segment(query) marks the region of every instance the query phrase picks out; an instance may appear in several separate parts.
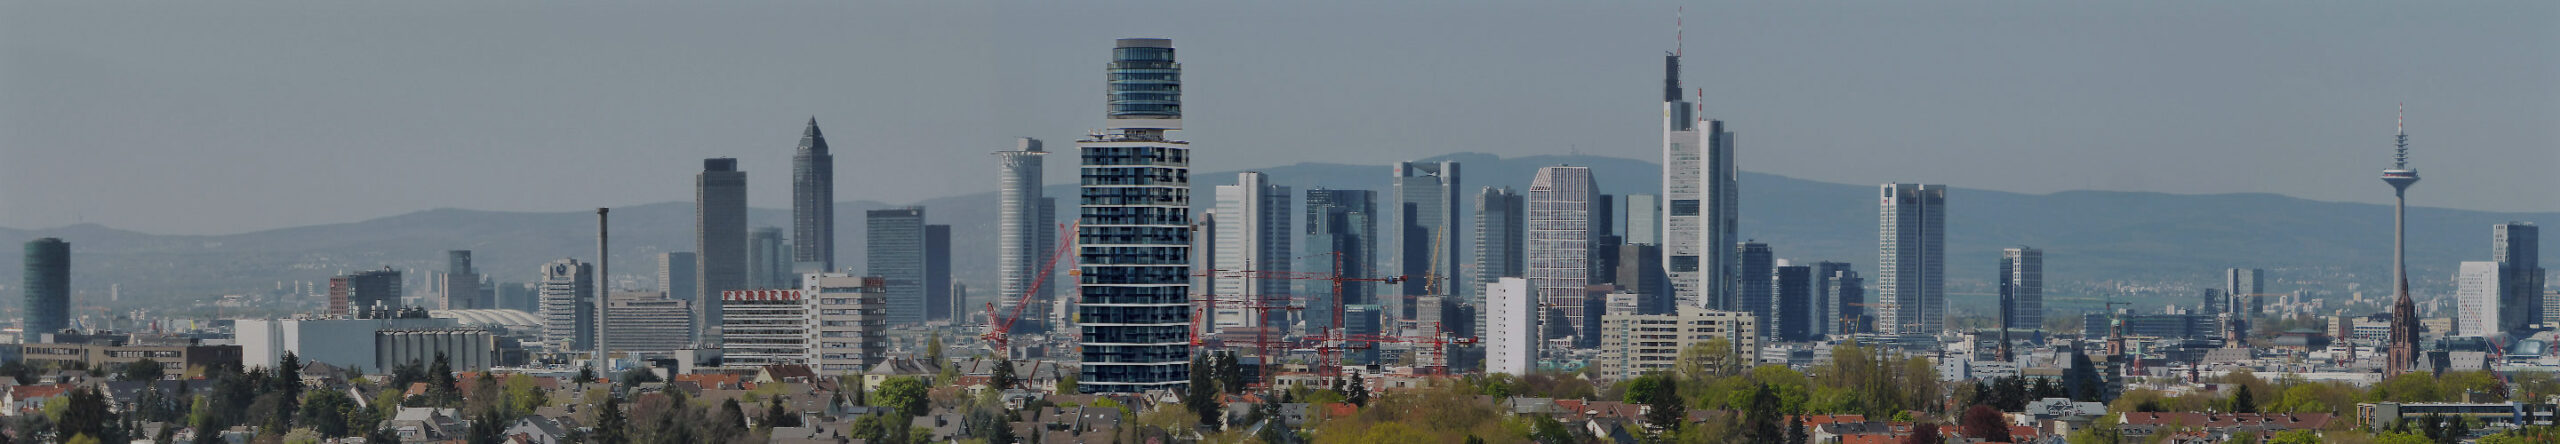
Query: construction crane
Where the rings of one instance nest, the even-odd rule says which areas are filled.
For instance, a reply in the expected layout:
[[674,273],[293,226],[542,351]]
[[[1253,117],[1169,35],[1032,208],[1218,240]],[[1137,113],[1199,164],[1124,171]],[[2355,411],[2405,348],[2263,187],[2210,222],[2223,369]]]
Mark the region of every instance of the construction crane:
[[[1043,261],[1044,265],[1031,283],[1022,293],[1009,314],[1000,314],[992,301],[986,304],[986,311],[989,318],[989,330],[981,337],[990,344],[991,351],[1010,355],[1009,342],[1009,334],[1015,322],[1019,320],[1023,309],[1039,291],[1056,268],[1058,260],[1066,255],[1073,244],[1071,238],[1061,239],[1048,257]],[[1060,233],[1075,233],[1079,223],[1065,224]]]
[[[1214,278],[1246,278],[1296,280],[1319,280],[1331,282],[1333,333],[1325,336],[1339,336],[1343,314],[1342,292],[1345,282],[1375,282],[1392,284],[1403,282],[1406,278],[1402,276],[1371,278],[1348,277],[1342,274],[1341,252],[1327,252],[1334,256],[1332,273],[1294,272],[1251,270],[1207,270],[1195,275]],[[1277,340],[1270,337],[1272,329],[1268,314],[1274,310],[1300,309],[1287,303],[1295,298],[1280,296],[1275,304],[1274,295],[1261,294],[1255,300],[1236,302],[1255,311],[1253,315],[1262,320],[1256,334],[1257,355],[1260,356],[1265,381],[1258,382],[1268,387],[1269,380],[1275,376],[1268,368],[1275,364],[1270,352],[1278,345],[1286,345],[1285,337]],[[1199,316],[1194,316],[1194,345],[1198,344],[1200,335]],[[1208,307],[1195,307],[1195,313],[1205,311]]]
[[[1442,324],[1435,322],[1430,325],[1430,333],[1418,336],[1376,335],[1329,335],[1324,339],[1326,343],[1317,346],[1319,353],[1328,356],[1341,350],[1367,348],[1350,344],[1363,344],[1369,346],[1382,343],[1401,343],[1427,345],[1426,349],[1417,352],[1415,359],[1418,374],[1431,375],[1447,375],[1446,346],[1451,345],[1468,345],[1476,343],[1476,339],[1468,337],[1450,338],[1445,334],[1447,330]],[[1329,376],[1339,374],[1339,365],[1321,365],[1318,370],[1319,375]]]

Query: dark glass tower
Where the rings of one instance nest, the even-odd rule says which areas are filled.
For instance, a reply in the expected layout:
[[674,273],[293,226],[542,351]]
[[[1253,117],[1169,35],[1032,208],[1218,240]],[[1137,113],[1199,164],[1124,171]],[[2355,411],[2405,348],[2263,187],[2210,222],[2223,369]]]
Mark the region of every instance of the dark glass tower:
[[[1304,272],[1334,274],[1338,257],[1340,274],[1347,278],[1370,278],[1374,268],[1376,241],[1376,221],[1375,192],[1368,190],[1346,190],[1317,188],[1306,191],[1306,232],[1305,252],[1297,269]],[[1304,317],[1309,334],[1317,334],[1334,326],[1336,309],[1342,306],[1375,303],[1373,282],[1342,282],[1338,301],[1331,281],[1301,280],[1297,292],[1310,300]],[[1372,331],[1351,331],[1346,334],[1376,333]]]
[[866,255],[868,267],[866,275],[885,279],[886,317],[890,324],[915,324],[927,321],[929,301],[928,285],[930,285],[926,212],[922,206],[866,211]]
[[800,273],[835,271],[835,261],[832,187],[833,181],[833,158],[813,116],[809,121],[793,158],[793,272]]
[[69,281],[70,255],[67,242],[57,238],[41,238],[24,244],[24,266],[25,316],[21,343],[37,343],[45,333],[56,333],[69,326]]
[[1167,138],[1165,132],[1181,129],[1180,68],[1168,39],[1119,39],[1108,67],[1107,130],[1078,142],[1082,164],[1077,249],[1078,304],[1074,315],[1081,347],[1080,392],[1131,392],[1185,388],[1189,379],[1191,302],[1190,298],[1192,228],[1189,210],[1189,143]]
[[747,175],[739,170],[734,158],[712,158],[703,160],[703,171],[697,175],[697,280],[699,301],[694,305],[697,332],[695,337],[701,345],[717,347],[720,343],[719,335],[722,323],[722,291],[747,289]]

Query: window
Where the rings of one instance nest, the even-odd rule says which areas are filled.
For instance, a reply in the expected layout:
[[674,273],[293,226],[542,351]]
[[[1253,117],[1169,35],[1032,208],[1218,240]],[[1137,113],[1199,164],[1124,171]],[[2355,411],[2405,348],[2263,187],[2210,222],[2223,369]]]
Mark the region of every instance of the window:
[[1699,258],[1696,256],[1674,256],[1670,258],[1669,268],[1671,272],[1695,272],[1699,271]]
[[1700,209],[1700,204],[1698,200],[1694,199],[1682,199],[1671,201],[1671,216],[1695,216],[1699,215]]

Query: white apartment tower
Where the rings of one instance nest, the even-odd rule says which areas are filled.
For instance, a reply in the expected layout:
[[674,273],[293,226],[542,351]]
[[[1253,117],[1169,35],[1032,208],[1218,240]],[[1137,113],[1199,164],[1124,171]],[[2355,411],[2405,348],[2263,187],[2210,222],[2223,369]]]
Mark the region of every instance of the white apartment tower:
[[2455,336],[2490,336],[2506,330],[2501,324],[2501,315],[2509,311],[2521,311],[2501,298],[2500,291],[2502,285],[2498,261],[2465,261],[2460,263],[2455,279],[2457,286],[2455,297],[2457,304],[2457,312],[2455,316]]
[[887,321],[886,283],[882,279],[861,277],[842,273],[806,274],[800,292],[808,320],[808,362],[818,374],[827,375],[860,373],[882,362],[887,342],[884,335]]
[[1238,175],[1237,185],[1215,186],[1217,217],[1210,275],[1214,302],[1212,324],[1219,330],[1235,327],[1254,327],[1285,322],[1285,319],[1268,319],[1279,313],[1266,313],[1254,307],[1263,305],[1262,298],[1289,295],[1291,280],[1264,277],[1267,272],[1290,272],[1292,262],[1290,196],[1289,187],[1273,185],[1265,173],[1245,172]]
[[1525,278],[1504,277],[1483,287],[1487,322],[1483,332],[1487,349],[1486,372],[1526,375],[1535,369],[1539,345],[1543,340],[1538,322],[1538,301]]

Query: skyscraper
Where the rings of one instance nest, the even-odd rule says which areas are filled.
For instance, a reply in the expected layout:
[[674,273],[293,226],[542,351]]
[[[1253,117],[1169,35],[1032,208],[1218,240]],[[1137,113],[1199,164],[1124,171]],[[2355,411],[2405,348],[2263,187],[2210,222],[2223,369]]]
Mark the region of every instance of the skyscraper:
[[1739,272],[1733,310],[1751,314],[1756,324],[1761,326],[1760,335],[1762,339],[1772,339],[1785,327],[1774,317],[1776,304],[1772,280],[1776,260],[1772,249],[1767,244],[1754,241],[1747,241],[1734,246],[1737,252]]
[[2500,293],[2504,286],[2501,280],[2502,276],[2498,261],[2465,261],[2460,263],[2455,279],[2457,286],[2455,297],[2457,307],[2453,335],[2466,336],[2492,336],[2508,330],[2502,323],[2508,312],[2521,312],[2516,307],[2507,304]]
[[2414,363],[2418,353],[2419,329],[2415,305],[2410,295],[2405,264],[2405,191],[2419,180],[2418,172],[2407,166],[2407,137],[2404,125],[2396,124],[2394,167],[2383,172],[2382,179],[2395,189],[2394,219],[2395,223],[2393,270],[2394,300],[2390,309],[2390,330],[2385,372],[2386,377],[2401,375]]
[[747,289],[780,289],[793,288],[799,276],[793,270],[792,248],[780,227],[759,227],[749,232],[747,246]]
[[1460,182],[1460,165],[1452,160],[1435,163],[1399,162],[1394,165],[1392,180],[1396,202],[1395,213],[1399,268],[1407,278],[1400,296],[1387,302],[1397,310],[1398,319],[1410,320],[1416,316],[1414,298],[1424,295],[1466,295],[1466,289],[1451,287],[1456,284],[1459,244],[1464,240],[1459,238],[1457,192]]
[[1479,287],[1497,282],[1502,277],[1525,277],[1524,243],[1526,238],[1526,204],[1523,196],[1507,187],[1483,187],[1476,197],[1475,222],[1477,227],[1474,256],[1476,273],[1471,287]]
[[[998,305],[1010,305],[1022,300],[1025,292],[1033,292],[1033,282],[1040,277],[1041,271],[1059,251],[1047,234],[1053,231],[1054,213],[1049,210],[1049,199],[1043,197],[1043,158],[1047,155],[1040,139],[1018,138],[1016,150],[994,152],[999,163],[996,231],[998,280],[994,299]],[[1052,315],[1048,308],[1056,287],[1067,284],[1063,279],[1042,285],[1029,299],[1031,307],[1019,307],[1024,319],[1036,320]],[[1021,325],[1015,325],[1016,331],[1030,331]],[[1006,306],[1006,314],[1018,308]]]
[[2530,325],[2550,323],[2544,312],[2549,309],[2542,296],[2547,272],[2539,266],[2539,245],[2538,226],[2522,222],[2509,222],[2493,226],[2493,257],[2498,266],[2498,273],[2501,286],[2498,290],[2498,297],[2502,302],[2502,308],[2513,307],[2500,312],[2500,327],[2505,330],[2517,330]]
[[833,205],[833,158],[815,120],[811,117],[793,157],[793,272],[798,273],[835,272]]
[[664,292],[669,299],[690,303],[699,299],[695,292],[700,289],[695,274],[698,270],[696,255],[690,252],[668,252],[657,255],[658,263],[657,277],[660,291]]
[[[70,255],[68,243],[60,239],[48,237],[27,242],[24,247],[24,267],[23,282],[25,318],[23,324],[21,343],[41,342],[43,334],[58,332],[69,327],[70,299],[69,279]],[[344,314],[341,307],[336,313]]]
[[1539,345],[1544,342],[1539,322],[1539,299],[1531,289],[1531,285],[1526,279],[1505,277],[1485,286],[1484,293],[1487,320],[1484,335],[1487,346],[1486,372],[1525,375],[1535,370]]
[[1814,274],[1815,334],[1829,335],[1854,333],[1855,319],[1859,314],[1855,309],[1862,308],[1849,305],[1853,303],[1864,304],[1857,276],[1848,263],[1824,261],[1813,264]]
[[2042,251],[2035,248],[2022,246],[2004,249],[2000,264],[1998,281],[2003,315],[2000,325],[2003,329],[2040,330],[2043,324],[2042,289]]
[[1554,338],[1574,334],[1584,325],[1585,300],[1588,296],[1593,235],[1590,200],[1597,198],[1597,186],[1587,167],[1555,166],[1541,168],[1533,180],[1526,197],[1525,274],[1542,307],[1546,307],[1540,315],[1540,323]]
[[928,273],[925,209],[920,206],[866,211],[866,256],[869,269],[866,275],[885,279],[888,322],[895,324],[921,323],[926,320]]
[[1082,272],[1077,310],[1081,358],[1079,392],[1138,392],[1160,389],[1179,390],[1187,387],[1191,347],[1190,258],[1189,143],[1167,138],[1165,132],[1182,128],[1180,67],[1169,39],[1118,39],[1108,69],[1107,130],[1077,143],[1083,160],[1077,264]]
[[1933,335],[1943,330],[1945,318],[1944,293],[1944,236],[1946,187],[1942,185],[1888,183],[1881,187],[1879,279],[1875,329],[1882,334]]
[[2264,302],[2258,299],[2264,293],[2263,270],[2252,268],[2232,268],[2226,270],[2225,277],[2224,291],[2231,299],[2229,306],[2230,311],[2247,315],[2258,314]]
[[702,298],[692,306],[696,313],[697,342],[715,348],[721,344],[719,336],[723,313],[722,300],[711,296],[746,288],[747,281],[747,180],[746,173],[739,170],[734,158],[712,158],[703,160],[704,170],[696,176],[697,198],[696,245],[698,294]]
[[1624,244],[1618,250],[1619,261],[1614,281],[1623,292],[1637,295],[1638,300],[1637,309],[1641,314],[1658,314],[1673,313],[1675,305],[1670,298],[1667,276],[1661,263],[1660,247],[1652,244]]
[[1624,196],[1624,211],[1626,212],[1624,232],[1625,243],[1639,245],[1662,245],[1662,219],[1660,197],[1656,194],[1630,194]]
[[563,259],[546,264],[539,270],[542,280],[538,286],[539,315],[544,321],[542,338],[552,350],[563,352],[592,350],[595,331],[594,304],[595,287],[593,268],[590,264],[571,259]]
[[401,273],[385,265],[381,270],[364,271],[333,277],[330,282],[331,315],[369,318],[403,308],[402,298],[404,294]]
[[1674,295],[1680,304],[1722,310],[1737,310],[1737,287],[1741,275],[1738,251],[1732,247],[1738,240],[1738,168],[1735,162],[1734,134],[1724,128],[1723,122],[1698,117],[1692,104],[1682,99],[1679,75],[1681,55],[1675,53],[1666,55],[1663,114],[1663,198],[1668,209],[1662,220],[1663,248]]
[[924,281],[926,320],[950,320],[957,312],[952,310],[950,225],[936,224],[924,226],[925,277]]
[[1811,340],[1816,333],[1814,326],[1816,322],[1814,312],[1812,266],[1780,265],[1775,267],[1771,277],[1773,301],[1772,314],[1769,319],[1776,322],[1776,326],[1768,329],[1779,330],[1772,336],[1778,340],[1791,342]]
[[479,309],[492,308],[488,302],[481,299],[480,276],[472,266],[471,252],[467,250],[447,250],[448,266],[446,271],[440,278],[438,301],[439,309]]
[[1264,304],[1263,298],[1289,295],[1290,280],[1264,277],[1263,272],[1289,272],[1293,258],[1291,246],[1290,188],[1272,184],[1264,173],[1257,172],[1238,173],[1237,185],[1215,186],[1216,210],[1220,216],[1212,261],[1212,295],[1222,303],[1215,304],[1213,325],[1219,329],[1262,326],[1278,313],[1266,313],[1253,307]]
[[[1302,258],[1295,270],[1312,273],[1339,274],[1347,278],[1370,279],[1376,267],[1376,200],[1374,191],[1315,188],[1305,192],[1306,224]],[[1309,301],[1303,316],[1309,333],[1316,333],[1335,326],[1334,311],[1345,304],[1375,304],[1374,282],[1345,281],[1341,283],[1339,299],[1335,296],[1332,281],[1299,280],[1297,294]]]

